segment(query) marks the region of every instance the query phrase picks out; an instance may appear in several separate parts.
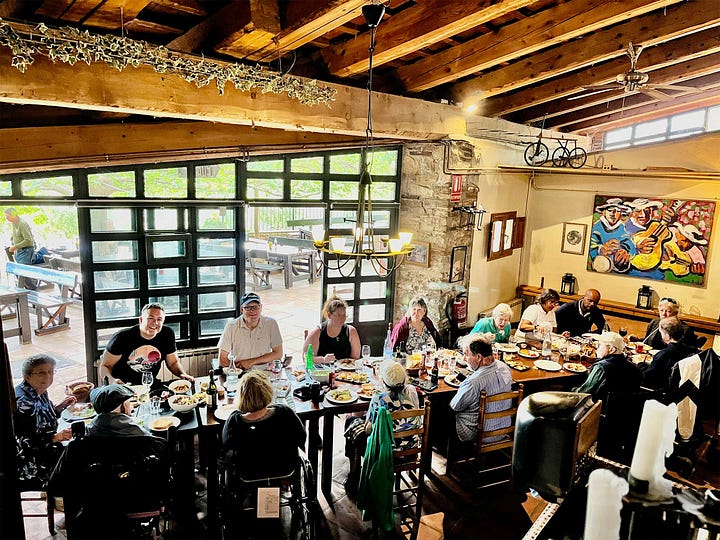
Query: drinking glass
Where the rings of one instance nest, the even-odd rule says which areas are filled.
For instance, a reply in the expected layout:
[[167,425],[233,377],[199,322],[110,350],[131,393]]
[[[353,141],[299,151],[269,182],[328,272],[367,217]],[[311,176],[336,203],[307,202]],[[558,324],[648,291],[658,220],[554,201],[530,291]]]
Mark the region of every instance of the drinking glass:
[[271,371],[273,374],[273,380],[277,379],[282,369],[282,361],[280,360],[273,360],[273,361],[270,366]]
[[365,361],[365,363],[368,363],[371,355],[371,347],[368,345],[363,345],[361,349],[361,354]]
[[624,338],[627,336],[628,331],[627,327],[623,326],[619,328],[619,335]]
[[150,401],[150,407],[151,415],[156,416],[160,415],[161,405],[161,401],[159,396],[153,396]]
[[149,393],[154,380],[154,377],[152,373],[148,371],[142,373],[141,384],[145,387],[146,393]]

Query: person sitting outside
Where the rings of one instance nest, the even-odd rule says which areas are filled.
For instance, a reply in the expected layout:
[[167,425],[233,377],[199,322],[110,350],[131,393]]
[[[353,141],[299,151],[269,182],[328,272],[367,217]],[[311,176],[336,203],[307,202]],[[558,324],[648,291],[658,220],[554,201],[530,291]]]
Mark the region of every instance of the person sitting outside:
[[686,333],[687,327],[675,317],[668,317],[661,320],[659,324],[659,333],[667,346],[655,354],[650,364],[640,363],[639,367],[642,372],[643,384],[648,387],[665,391],[669,390],[671,371],[673,366],[683,359],[698,353],[698,348],[681,342]]
[[546,331],[555,331],[557,327],[555,309],[559,304],[560,298],[558,293],[553,289],[545,289],[537,297],[535,303],[524,310],[517,330],[515,336],[519,338],[525,338],[527,333],[542,333]]
[[485,317],[478,320],[470,333],[493,333],[495,343],[507,343],[509,339],[511,330],[510,321],[513,313],[511,307],[505,303],[500,303],[493,309],[491,317]]
[[360,358],[361,348],[360,339],[356,329],[351,325],[346,324],[347,302],[333,295],[325,303],[322,310],[322,315],[326,320],[308,335],[303,346],[303,352],[307,353],[308,345],[312,345],[315,363],[331,363],[338,359],[345,359],[349,358],[356,359]]
[[577,336],[590,332],[594,328],[598,333],[605,330],[607,325],[606,321],[602,312],[597,306],[601,298],[600,292],[595,289],[589,289],[584,293],[584,297],[576,301],[564,304],[557,309],[555,316],[557,323],[557,331],[566,335],[566,337]]
[[94,409],[98,414],[86,430],[86,436],[112,436],[125,437],[151,435],[148,431],[137,425],[130,416],[132,408],[129,400],[135,396],[134,391],[127,386],[118,384],[111,384],[91,390],[90,399]]
[[596,353],[598,360],[592,367],[587,379],[576,391],[582,393],[590,393],[595,401],[601,400],[605,401],[609,392],[635,392],[640,388],[641,374],[638,368],[627,357],[625,353],[625,340],[616,332],[603,332],[598,339],[599,343]]
[[19,462],[18,466],[19,478],[25,481],[38,481],[41,486],[46,483],[62,452],[62,442],[70,440],[72,436],[70,427],[58,432],[58,418],[62,411],[76,402],[75,396],[69,396],[57,405],[53,405],[47,393],[54,379],[56,360],[47,354],[37,354],[26,359],[22,366],[23,381],[15,388],[16,409],[13,418],[13,424],[18,450]]
[[411,298],[406,314],[393,328],[391,338],[391,344],[394,350],[399,350],[404,342],[405,351],[411,352],[421,350],[425,347],[437,347],[442,343],[441,338],[435,326],[431,320],[427,315],[427,304],[423,297],[417,297]]
[[[495,360],[491,344],[477,335],[470,334],[462,339],[463,353],[468,366],[473,370],[472,374],[461,383],[456,394],[450,402],[450,407],[456,414],[456,430],[459,440],[463,442],[475,441],[477,437],[477,429],[480,395],[484,389],[489,396],[511,391],[512,377],[509,367],[503,362]],[[492,430],[509,427],[511,421],[509,417],[485,420],[484,430]],[[510,399],[488,404],[487,412],[501,411],[509,407]],[[485,440],[491,442],[500,438],[492,438]]]
[[226,462],[234,465],[240,476],[248,480],[285,475],[295,470],[298,463],[299,449],[304,447],[306,439],[305,427],[294,411],[285,405],[273,404],[274,390],[266,373],[259,370],[252,370],[244,375],[238,383],[237,398],[237,410],[232,412],[225,423],[222,433],[222,447]]
[[[642,341],[657,350],[664,349],[668,343],[664,341],[659,330],[660,323],[664,320],[670,318],[677,318],[680,311],[679,303],[674,298],[664,297],[660,299],[658,306],[658,317],[651,320],[647,327],[643,340],[633,335],[628,336],[629,341]],[[697,347],[697,337],[693,330],[687,326],[684,322],[679,321],[683,331],[682,336],[676,341],[690,347]]]

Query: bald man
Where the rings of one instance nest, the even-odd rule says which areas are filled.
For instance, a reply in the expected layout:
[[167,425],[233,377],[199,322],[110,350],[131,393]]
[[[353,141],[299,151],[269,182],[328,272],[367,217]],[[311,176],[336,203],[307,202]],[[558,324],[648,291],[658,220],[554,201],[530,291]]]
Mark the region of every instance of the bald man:
[[580,300],[562,305],[556,309],[555,315],[556,319],[558,333],[568,332],[572,336],[578,336],[588,332],[593,331],[600,333],[605,329],[607,323],[601,311],[597,306],[601,297],[600,293],[595,289],[588,289]]

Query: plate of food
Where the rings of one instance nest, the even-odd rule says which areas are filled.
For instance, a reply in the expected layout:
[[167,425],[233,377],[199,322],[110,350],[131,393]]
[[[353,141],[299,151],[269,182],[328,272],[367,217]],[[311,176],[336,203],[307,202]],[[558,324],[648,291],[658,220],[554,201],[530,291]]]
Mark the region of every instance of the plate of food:
[[524,358],[533,359],[535,359],[540,358],[541,354],[540,352],[530,349],[519,349],[518,354],[520,356]]
[[168,398],[168,402],[170,406],[174,411],[181,412],[187,412],[195,408],[198,404],[197,400],[192,396],[184,394],[178,394]]
[[559,371],[563,368],[559,363],[549,360],[536,360],[534,363],[535,367],[545,371],[549,371],[554,372]]
[[444,379],[445,383],[453,387],[459,387],[461,383],[461,381],[457,379],[457,374],[453,373],[454,374],[447,375]]
[[232,404],[226,404],[218,407],[214,412],[214,417],[219,420],[226,421],[232,412],[238,410],[236,405]]
[[338,381],[347,382],[355,384],[362,384],[368,382],[368,376],[366,373],[352,372],[342,372],[335,375],[335,380]]
[[356,368],[356,364],[354,359],[349,358],[345,359],[337,360],[336,364],[339,369],[347,371],[354,371]]
[[516,353],[519,351],[519,347],[517,345],[506,343],[500,343],[498,344],[497,345],[497,350],[504,353]]
[[530,369],[530,367],[521,362],[510,360],[509,361],[505,361],[505,362],[509,367],[518,371],[525,371]]
[[189,392],[191,388],[191,383],[188,381],[182,379],[180,380],[176,380],[171,382],[168,386],[168,388],[177,394],[184,394]]
[[68,421],[85,420],[93,417],[97,414],[91,403],[76,403],[66,408],[61,414],[62,418]]
[[174,416],[161,416],[150,421],[148,426],[150,430],[157,431],[165,431],[172,426],[178,427],[181,423],[180,419]]
[[594,333],[588,332],[589,333],[585,333],[581,334],[581,337],[587,339],[591,339],[595,340],[599,339],[600,335],[598,333]]
[[365,383],[360,386],[357,392],[358,397],[361,399],[367,400],[371,399],[374,394],[379,392],[373,383]]
[[587,368],[583,364],[574,362],[566,362],[563,364],[563,368],[568,371],[575,373],[582,373],[587,372]]
[[346,389],[333,389],[326,393],[325,397],[328,402],[335,404],[345,404],[355,402],[358,398],[358,394],[352,390]]
[[631,359],[634,364],[647,363],[652,361],[652,355],[648,353],[638,353],[640,354],[635,354],[631,356]]
[[198,402],[198,406],[202,406],[206,404],[207,400],[207,395],[206,393],[201,391],[194,394],[193,395],[193,396],[196,400]]

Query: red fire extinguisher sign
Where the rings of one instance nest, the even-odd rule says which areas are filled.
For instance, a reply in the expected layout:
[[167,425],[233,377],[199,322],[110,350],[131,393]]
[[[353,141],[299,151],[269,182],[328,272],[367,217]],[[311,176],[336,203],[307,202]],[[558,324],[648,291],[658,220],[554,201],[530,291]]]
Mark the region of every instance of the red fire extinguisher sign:
[[453,203],[457,203],[461,202],[462,191],[463,177],[462,175],[452,175],[451,178],[452,182],[451,185],[451,190],[450,201]]

